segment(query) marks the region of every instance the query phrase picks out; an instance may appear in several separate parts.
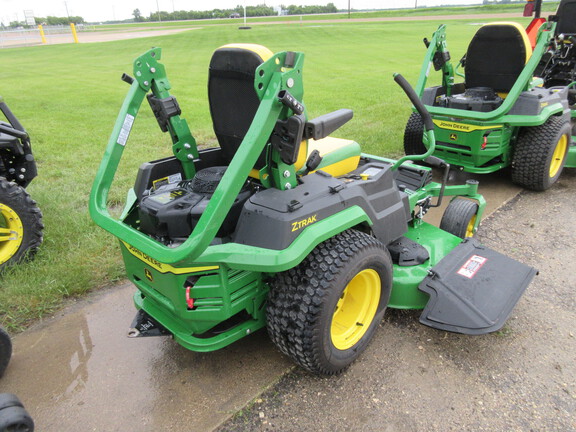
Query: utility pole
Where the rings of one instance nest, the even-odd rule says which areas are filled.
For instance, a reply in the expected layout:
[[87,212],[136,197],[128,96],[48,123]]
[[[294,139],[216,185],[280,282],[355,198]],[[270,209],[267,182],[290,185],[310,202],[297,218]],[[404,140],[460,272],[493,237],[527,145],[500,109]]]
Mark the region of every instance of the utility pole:
[[64,1],[65,6],[67,14],[67,16],[70,24],[70,17],[67,5],[67,3],[68,2]]
[[415,0],[415,7],[413,8],[417,9],[418,5],[417,7],[418,0]]
[[159,22],[161,22],[161,18],[158,2],[158,0],[156,0],[157,6],[158,18]]
[[348,0],[348,17],[350,20],[351,15],[350,0]]

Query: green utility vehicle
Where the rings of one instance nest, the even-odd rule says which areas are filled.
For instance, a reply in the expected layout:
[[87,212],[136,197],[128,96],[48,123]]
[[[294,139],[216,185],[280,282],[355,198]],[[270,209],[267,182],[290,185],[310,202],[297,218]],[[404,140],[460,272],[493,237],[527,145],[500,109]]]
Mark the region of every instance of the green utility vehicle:
[[[299,365],[319,375],[342,372],[365,349],[383,317],[386,307],[424,310],[419,321],[438,329],[479,335],[499,329],[537,271],[466,238],[476,231],[486,204],[475,181],[453,186],[432,182],[431,169],[407,161],[424,159],[448,172],[448,166],[437,158],[428,158],[434,149],[434,132],[431,119],[407,82],[399,74],[395,77],[423,116],[429,152],[396,161],[361,153],[357,142],[327,136],[352,118],[352,111],[344,109],[309,120],[303,102],[303,53],[292,52],[273,53],[258,44],[227,45],[216,50],[210,62],[208,93],[214,129],[220,147],[198,149],[168,82],[158,47],[135,59],[134,77],[122,76],[131,85],[99,168],[90,199],[90,212],[95,222],[118,238],[129,278],[137,288],[134,299],[138,312],[128,336],[170,335],[181,345],[193,351],[215,351],[266,326],[273,342]],[[147,99],[162,130],[170,133],[173,155],[141,165],[121,218],[115,219],[108,211],[107,195],[143,99]],[[444,214],[441,229],[422,221],[427,210],[440,204],[443,196],[455,197]]]
[[[447,46],[445,25],[441,25],[429,41],[424,39],[427,51],[415,90],[432,116],[437,144],[433,154],[456,167],[472,173],[490,173],[510,166],[513,182],[531,190],[546,190],[558,179],[564,167],[576,168],[575,118],[576,111],[576,0],[561,0],[557,13],[546,20],[540,16],[541,0],[528,2],[525,15],[537,14],[526,30],[518,24],[511,22],[490,23],[481,27],[472,39],[465,55],[454,69]],[[421,116],[415,110],[407,122],[404,138],[405,154],[423,154],[429,148],[423,141],[424,128]],[[432,66],[442,74],[442,85],[426,88],[426,83]],[[462,65],[464,73],[457,72]],[[464,82],[456,82],[460,76]]]
[[0,121],[0,270],[6,266],[20,262],[24,258],[33,256],[43,239],[43,232],[42,215],[35,201],[31,199],[25,189],[28,185],[37,175],[36,163],[32,153],[29,135],[0,96],[0,111],[8,121]]

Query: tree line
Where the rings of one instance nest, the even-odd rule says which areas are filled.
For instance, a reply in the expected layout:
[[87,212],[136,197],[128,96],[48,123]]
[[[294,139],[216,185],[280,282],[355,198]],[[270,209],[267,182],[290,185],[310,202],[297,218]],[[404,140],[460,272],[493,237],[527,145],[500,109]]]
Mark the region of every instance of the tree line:
[[[42,24],[43,25],[69,25],[70,23],[79,24],[85,23],[85,20],[80,16],[60,17],[50,16],[45,17],[34,17],[36,25]],[[13,21],[9,23],[9,27],[15,28],[22,27],[29,27],[25,22],[17,21]]]
[[[210,11],[176,11],[172,12],[162,11],[151,12],[148,17],[142,15],[140,9],[135,9],[132,14],[134,19],[124,21],[146,22],[209,19],[220,18],[243,17],[244,13],[244,7],[239,5],[232,9],[214,9]],[[298,5],[280,6],[284,14],[289,15],[320,14],[323,13],[335,13],[339,11],[333,3],[329,3],[325,5],[300,6]],[[87,22],[80,16],[60,17],[50,16],[45,17],[35,17],[36,25],[40,24],[49,25],[68,25],[69,23],[80,24]],[[255,6],[246,6],[246,17],[273,16],[278,15],[278,12],[269,6],[264,4]],[[26,23],[22,21],[12,21],[8,26],[13,28],[22,27],[28,27]]]
[[[134,21],[138,22],[153,21],[165,21],[186,20],[209,19],[220,18],[241,17],[245,14],[243,6],[239,5],[232,9],[214,9],[210,11],[183,11],[185,10],[171,12],[161,11],[151,12],[148,17],[143,16],[138,8],[133,11]],[[334,13],[339,11],[333,3],[329,3],[324,6],[319,5],[313,6],[298,6],[294,5],[286,6],[282,5],[281,8],[285,14],[290,15],[315,14],[322,13]],[[272,16],[279,14],[271,7],[264,4],[255,6],[246,6],[246,17]]]

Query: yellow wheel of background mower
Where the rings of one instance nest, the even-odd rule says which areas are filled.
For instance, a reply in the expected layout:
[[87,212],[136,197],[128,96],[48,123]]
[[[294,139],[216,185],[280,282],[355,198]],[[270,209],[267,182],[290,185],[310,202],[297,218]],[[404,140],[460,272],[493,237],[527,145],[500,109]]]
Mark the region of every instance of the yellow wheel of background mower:
[[0,269],[18,262],[33,255],[42,242],[43,234],[42,214],[38,208],[35,201],[31,199],[26,190],[12,182],[0,178]]

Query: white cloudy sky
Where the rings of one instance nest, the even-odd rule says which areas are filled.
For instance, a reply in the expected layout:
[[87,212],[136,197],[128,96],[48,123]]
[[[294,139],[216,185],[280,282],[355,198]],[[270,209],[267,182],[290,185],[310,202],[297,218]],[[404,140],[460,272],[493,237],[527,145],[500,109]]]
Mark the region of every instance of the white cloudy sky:
[[[138,7],[144,16],[148,16],[151,11],[156,11],[157,3],[160,9],[165,11],[182,10],[211,10],[215,8],[232,8],[239,4],[255,5],[265,3],[270,6],[296,4],[308,5],[327,4],[330,0],[215,0],[207,1],[173,0],[36,0],[0,0],[0,21],[6,23],[17,20],[24,21],[24,10],[33,10],[35,16],[43,17],[48,16],[66,16],[66,5],[71,16],[81,16],[87,21],[101,21],[115,19],[127,19],[132,17],[132,11]],[[357,9],[396,8],[413,7],[416,1],[419,6],[433,6],[437,5],[482,3],[482,0],[350,0],[352,8]],[[348,0],[332,0],[339,9],[344,9],[348,7]]]

